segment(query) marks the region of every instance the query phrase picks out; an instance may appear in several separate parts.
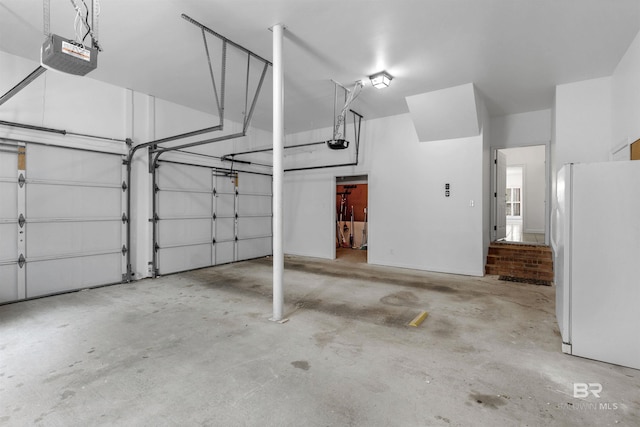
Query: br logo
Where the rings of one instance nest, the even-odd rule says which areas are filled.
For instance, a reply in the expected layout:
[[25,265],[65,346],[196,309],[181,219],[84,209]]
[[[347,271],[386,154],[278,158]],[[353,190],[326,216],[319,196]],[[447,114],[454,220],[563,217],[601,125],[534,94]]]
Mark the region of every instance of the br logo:
[[603,388],[600,383],[573,383],[573,398],[585,398],[589,396],[589,394],[593,394],[596,398],[600,398],[600,394]]

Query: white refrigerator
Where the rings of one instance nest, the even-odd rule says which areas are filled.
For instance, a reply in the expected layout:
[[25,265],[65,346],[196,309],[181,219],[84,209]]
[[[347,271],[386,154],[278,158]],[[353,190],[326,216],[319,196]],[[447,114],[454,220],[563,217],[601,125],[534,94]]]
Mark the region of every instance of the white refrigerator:
[[640,161],[619,161],[601,163],[567,164],[558,172],[556,205],[554,209],[552,243],[555,258],[556,314],[563,342],[562,348],[565,353],[624,366],[640,369]]

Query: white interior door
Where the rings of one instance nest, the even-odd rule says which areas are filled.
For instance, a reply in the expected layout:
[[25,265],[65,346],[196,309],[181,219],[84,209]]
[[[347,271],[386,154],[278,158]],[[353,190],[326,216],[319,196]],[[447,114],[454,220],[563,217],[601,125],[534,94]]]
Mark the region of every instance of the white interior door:
[[500,151],[496,149],[495,166],[496,175],[494,197],[495,203],[495,211],[494,240],[500,240],[506,238],[506,192],[507,170],[507,162],[506,155]]

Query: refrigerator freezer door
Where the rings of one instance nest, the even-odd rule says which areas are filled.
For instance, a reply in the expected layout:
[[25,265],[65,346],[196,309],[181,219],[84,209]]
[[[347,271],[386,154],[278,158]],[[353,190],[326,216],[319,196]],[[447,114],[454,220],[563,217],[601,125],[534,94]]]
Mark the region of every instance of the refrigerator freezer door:
[[640,324],[640,311],[638,307],[640,296],[640,194],[638,187],[640,180],[640,162],[629,161],[573,165],[572,186],[571,234],[572,240],[570,266],[571,273],[570,306],[570,319],[572,353],[579,356],[640,369],[640,334],[637,329]]

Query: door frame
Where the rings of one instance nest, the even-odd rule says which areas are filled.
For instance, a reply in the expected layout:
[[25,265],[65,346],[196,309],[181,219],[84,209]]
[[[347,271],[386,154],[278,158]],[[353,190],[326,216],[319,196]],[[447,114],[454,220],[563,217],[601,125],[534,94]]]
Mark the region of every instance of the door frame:
[[496,198],[494,194],[496,190],[496,183],[497,175],[496,166],[494,162],[498,150],[517,148],[524,148],[536,146],[545,146],[545,225],[544,229],[545,239],[545,245],[550,245],[551,231],[551,207],[552,185],[553,182],[551,174],[551,141],[542,141],[538,143],[532,143],[524,145],[508,146],[492,146],[490,150],[491,192],[490,190],[491,221],[489,233],[491,237],[491,242],[495,241],[494,227],[497,223],[496,219],[497,213]]
[[[336,175],[333,176],[332,185],[332,200],[331,205],[333,214],[332,215],[333,219],[332,246],[333,260],[337,259],[336,250],[337,228],[336,226],[338,218],[336,210],[335,201],[337,187],[338,185],[359,184],[367,184],[367,242],[369,242],[369,223],[370,213],[369,208],[370,204],[369,177],[370,173],[368,171],[358,174]],[[367,265],[369,262],[369,252],[367,249]]]

